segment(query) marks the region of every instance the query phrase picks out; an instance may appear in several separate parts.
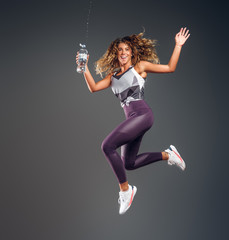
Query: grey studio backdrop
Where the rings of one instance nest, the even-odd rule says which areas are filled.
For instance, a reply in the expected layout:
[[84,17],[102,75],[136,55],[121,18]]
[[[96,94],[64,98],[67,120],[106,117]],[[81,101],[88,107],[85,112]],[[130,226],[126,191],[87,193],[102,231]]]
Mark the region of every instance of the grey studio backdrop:
[[183,25],[190,29],[191,36],[183,48],[176,71],[172,74],[150,74],[146,84],[145,99],[154,112],[155,120],[153,127],[144,136],[140,151],[162,151],[172,144],[176,146],[186,162],[188,168],[183,173],[177,168],[168,166],[166,162],[158,162],[137,170],[128,172],[128,181],[138,187],[138,192],[131,208],[124,216],[118,216],[118,186],[117,181],[101,150],[101,142],[125,117],[118,100],[109,89],[91,94],[82,75],[76,73],[75,55],[79,48],[78,44],[85,41],[86,21],[90,1],[2,1],[0,10],[1,26],[0,46],[1,50],[1,85],[0,89],[1,123],[0,136],[1,182],[1,240],[46,240],[133,239],[155,239],[159,240],[172,239],[200,240],[227,239],[228,193],[228,105],[227,44],[228,38],[226,23],[226,6],[224,2],[194,1],[124,1],[115,1],[93,1],[89,25],[89,36],[87,45],[90,55],[89,66],[96,81],[102,79],[94,73],[94,62],[103,55],[110,43],[118,37],[141,32],[144,26],[146,30],[145,36],[158,40],[157,51],[162,64],[167,64],[173,51],[175,35]]

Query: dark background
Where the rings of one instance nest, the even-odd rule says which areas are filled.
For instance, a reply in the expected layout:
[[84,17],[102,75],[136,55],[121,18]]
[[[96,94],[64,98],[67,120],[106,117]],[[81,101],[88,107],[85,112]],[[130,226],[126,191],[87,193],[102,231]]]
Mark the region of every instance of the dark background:
[[82,75],[76,73],[75,56],[81,42],[85,42],[86,24],[89,1],[1,1],[0,16],[1,81],[0,92],[1,122],[0,135],[1,183],[1,239],[6,240],[19,239],[23,240],[96,239],[106,240],[129,239],[135,240],[144,239],[173,239],[200,240],[227,239],[228,205],[228,85],[228,34],[226,1],[162,1],[136,0],[94,1],[89,24],[89,35],[87,46],[90,53],[89,66],[96,81],[102,79],[94,72],[94,62],[105,52],[111,41],[119,37],[141,32],[144,26],[146,30],[145,36],[158,40],[157,51],[162,64],[167,64],[173,51],[175,34],[185,25],[190,29],[191,35],[183,48],[176,71],[172,74],[150,74],[146,83],[145,100],[153,110],[155,117],[154,126],[144,137],[140,151],[162,151],[172,144],[176,146],[187,164],[186,172],[181,172],[178,168],[169,166],[164,162],[159,162],[128,173],[129,183],[138,186],[138,192],[130,210],[123,216],[118,215],[118,186],[117,181],[101,150],[101,142],[125,117],[118,100],[109,89],[94,94],[90,93]]

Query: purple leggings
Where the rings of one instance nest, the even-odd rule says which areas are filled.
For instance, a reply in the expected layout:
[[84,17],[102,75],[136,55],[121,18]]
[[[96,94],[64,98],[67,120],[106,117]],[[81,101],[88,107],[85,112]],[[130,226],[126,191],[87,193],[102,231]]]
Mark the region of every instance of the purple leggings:
[[[137,101],[131,101],[128,106],[124,106],[124,110],[126,118],[126,120],[121,123],[106,137],[102,143],[101,147],[117,178],[120,184],[126,182],[127,180],[125,169],[129,170],[133,170],[157,161],[162,160],[162,156],[161,152],[148,152],[137,155],[140,147],[141,141],[146,131],[150,129],[153,124],[154,120],[153,114],[151,109],[144,100],[139,100]],[[121,158],[116,150],[121,146]]]

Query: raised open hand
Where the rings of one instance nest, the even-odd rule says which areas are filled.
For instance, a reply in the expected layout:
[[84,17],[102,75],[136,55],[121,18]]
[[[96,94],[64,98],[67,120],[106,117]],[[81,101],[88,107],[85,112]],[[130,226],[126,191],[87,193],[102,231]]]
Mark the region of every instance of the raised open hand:
[[181,28],[179,33],[176,34],[175,39],[176,45],[182,46],[186,41],[189,37],[191,35],[187,33],[190,31],[185,29],[187,28],[185,27],[186,28]]

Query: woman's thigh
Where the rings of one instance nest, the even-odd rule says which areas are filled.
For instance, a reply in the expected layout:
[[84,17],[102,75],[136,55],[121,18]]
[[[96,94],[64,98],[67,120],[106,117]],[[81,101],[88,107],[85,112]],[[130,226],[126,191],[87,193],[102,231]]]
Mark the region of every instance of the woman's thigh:
[[110,145],[112,145],[112,147],[117,148],[123,145],[133,141],[144,134],[151,127],[153,123],[153,117],[152,112],[146,112],[145,114],[139,115],[134,115],[130,117],[118,125],[104,140],[104,142]]
[[124,162],[129,161],[134,162],[139,151],[140,146],[142,141],[142,139],[146,131],[145,132],[132,141],[129,142],[124,145],[121,146],[121,157],[123,161]]

